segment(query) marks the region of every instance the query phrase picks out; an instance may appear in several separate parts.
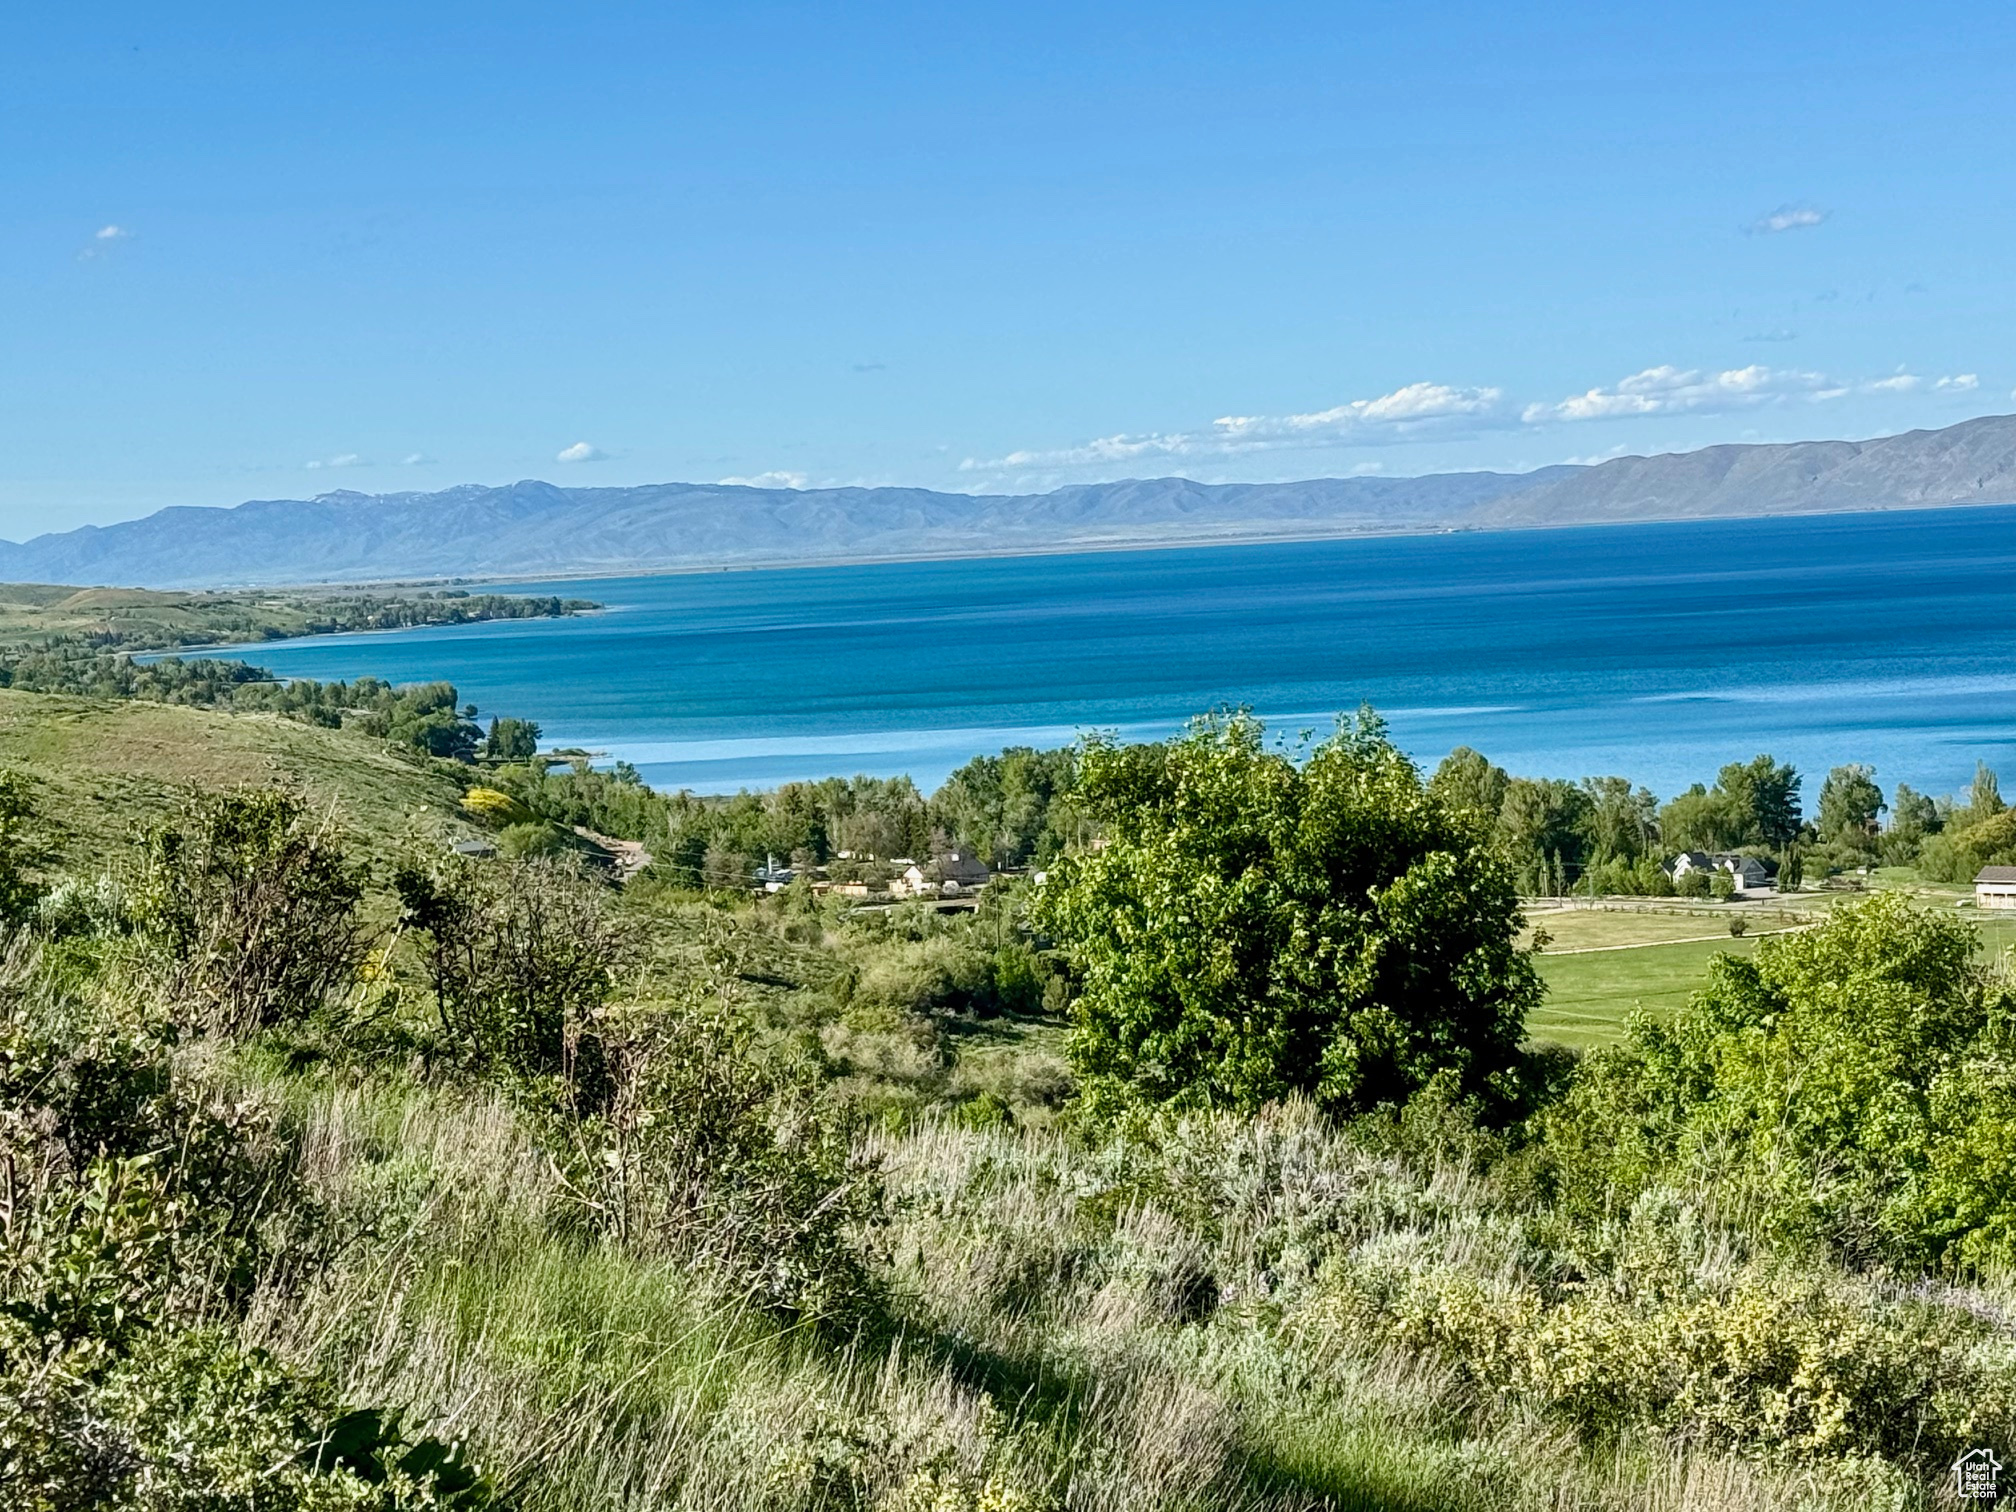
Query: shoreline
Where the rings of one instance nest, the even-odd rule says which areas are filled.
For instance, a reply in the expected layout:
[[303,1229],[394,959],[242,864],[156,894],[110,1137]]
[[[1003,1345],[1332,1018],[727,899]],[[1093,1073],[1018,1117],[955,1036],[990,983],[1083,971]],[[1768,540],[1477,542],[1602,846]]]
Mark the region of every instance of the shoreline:
[[425,629],[436,629],[508,622],[531,622],[589,617],[609,613],[609,606],[593,602],[589,608],[566,610],[556,614],[513,616],[497,615],[453,621],[439,621],[400,626],[383,626],[352,630],[313,631],[294,635],[277,635],[254,641],[184,643],[157,648],[133,647],[115,649],[111,654],[125,656],[128,660],[169,658],[182,653],[214,653],[226,651],[253,651],[262,646],[284,645],[343,636],[395,635]]

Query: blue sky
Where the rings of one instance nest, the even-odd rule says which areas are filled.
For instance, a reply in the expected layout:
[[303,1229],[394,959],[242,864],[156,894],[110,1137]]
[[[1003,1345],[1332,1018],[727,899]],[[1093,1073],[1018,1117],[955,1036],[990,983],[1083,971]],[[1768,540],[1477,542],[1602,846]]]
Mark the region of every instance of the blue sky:
[[180,505],[546,477],[573,485],[732,478],[997,490],[1168,472],[1215,480],[1516,467],[1733,440],[1869,435],[2016,409],[2015,10],[1990,5],[1251,5],[377,5],[34,7],[11,16],[0,73],[0,532],[13,538]]

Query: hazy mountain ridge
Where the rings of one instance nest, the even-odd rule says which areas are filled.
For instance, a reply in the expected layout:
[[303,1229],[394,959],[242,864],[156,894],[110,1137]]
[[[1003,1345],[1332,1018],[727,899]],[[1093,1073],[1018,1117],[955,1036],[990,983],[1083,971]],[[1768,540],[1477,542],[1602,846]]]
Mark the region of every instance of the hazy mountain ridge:
[[379,495],[338,492],[307,500],[261,500],[229,508],[175,507],[132,521],[0,544],[0,578],[171,587],[361,581],[395,578],[586,573],[1362,534],[2016,502],[2016,416],[1996,416],[1869,441],[1739,445],[1510,474],[1478,472],[1261,484],[1202,484],[1175,477],[1075,485],[1038,495],[966,495],[911,488],[771,489],[675,483],[616,488],[561,488],[543,481]]
[[1687,453],[1615,459],[1483,507],[1475,524],[1513,525],[1756,515],[2016,502],[2016,416],[1989,416],[1933,431],[1914,431],[1867,441],[1718,446]]

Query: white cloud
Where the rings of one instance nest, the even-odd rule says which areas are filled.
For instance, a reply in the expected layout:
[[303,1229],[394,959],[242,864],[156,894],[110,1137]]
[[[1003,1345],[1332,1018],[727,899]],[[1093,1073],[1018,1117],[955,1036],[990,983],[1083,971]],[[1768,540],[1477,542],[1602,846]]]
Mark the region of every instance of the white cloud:
[[1377,398],[1355,400],[1321,411],[1269,416],[1240,415],[1219,417],[1208,430],[1170,433],[1115,434],[1075,446],[1051,450],[1020,450],[995,459],[968,458],[959,465],[963,471],[1052,470],[1125,463],[1145,457],[1200,457],[1238,455],[1261,451],[1385,444],[1424,436],[1468,433],[1512,422],[1501,390],[1489,387],[1461,388],[1419,381]]
[[556,461],[563,463],[582,463],[606,460],[609,454],[587,441],[578,441],[562,449],[556,456]]
[[412,452],[401,459],[401,465],[408,466],[430,465],[436,460],[422,452]]
[[113,247],[118,243],[132,238],[133,233],[130,229],[117,224],[106,224],[93,233],[91,241],[77,253],[79,260],[89,260],[109,255]]
[[1979,387],[1979,376],[1972,373],[1944,376],[1929,380],[1901,369],[1896,374],[1861,385],[1861,392],[1874,394],[1919,392],[1928,388],[1935,392],[1970,392]]
[[[1968,392],[1979,386],[1978,374],[1961,374],[1931,379],[1902,370],[1878,380],[1843,380],[1817,371],[1760,364],[1718,370],[1659,365],[1557,401],[1514,404],[1498,386],[1461,387],[1425,382],[1410,384],[1377,398],[1354,400],[1325,410],[1269,416],[1227,415],[1196,431],[1117,433],[1065,448],[1017,450],[996,458],[967,458],[958,465],[963,473],[1022,474],[1025,482],[1084,469],[1116,470],[1144,460],[1236,457],[1261,452],[1389,445],[1422,440],[1459,440],[1526,426],[1692,414],[1736,413],[1787,404],[1819,404],[1857,395],[1870,397],[1928,392]],[[1619,447],[1569,460],[1587,466],[1624,453]],[[1349,470],[1359,475],[1382,470],[1378,462],[1359,462]],[[792,474],[764,474],[763,479],[789,487]],[[722,482],[764,485],[757,480],[734,478]]]
[[809,474],[793,471],[770,471],[754,475],[728,477],[717,480],[721,486],[734,486],[764,489],[782,489],[799,490],[807,488],[810,484]]
[[1419,381],[1374,399],[1353,401],[1322,411],[1281,416],[1226,416],[1215,421],[1212,436],[1232,449],[1278,443],[1311,444],[1363,442],[1372,433],[1409,434],[1441,422],[1489,419],[1501,411],[1502,392],[1496,388],[1458,388]]
[[1811,206],[1786,204],[1751,223],[1745,230],[1750,234],[1778,234],[1794,230],[1818,226],[1828,218],[1828,212]]
[[325,459],[311,460],[304,464],[306,470],[340,469],[370,465],[367,459],[356,453],[348,453]]
[[1521,413],[1529,425],[1557,421],[1581,421],[1748,408],[1796,397],[1815,398],[1833,397],[1845,391],[1819,373],[1754,365],[1715,372],[1664,365],[1642,370],[1609,387],[1597,387],[1554,403],[1529,403]]
[[1755,365],[1715,372],[1664,365],[1640,371],[1609,387],[1597,387],[1554,403],[1528,403],[1521,416],[1528,425],[1678,414],[1730,412],[1792,402],[1822,403],[1853,395],[1876,396],[1908,394],[1926,391],[1963,392],[1978,387],[1978,375],[1962,374],[1930,380],[1904,370],[1879,379],[1856,382],[1836,379],[1817,372]]

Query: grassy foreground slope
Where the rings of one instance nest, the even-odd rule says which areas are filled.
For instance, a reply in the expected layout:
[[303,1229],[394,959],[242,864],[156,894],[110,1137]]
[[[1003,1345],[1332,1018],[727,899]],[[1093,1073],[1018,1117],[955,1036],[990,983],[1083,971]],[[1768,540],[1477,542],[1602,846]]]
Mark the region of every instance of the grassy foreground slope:
[[384,741],[348,731],[316,727],[270,714],[240,714],[135,700],[94,700],[0,689],[0,765],[22,772],[35,783],[35,802],[67,869],[82,871],[130,851],[151,824],[182,802],[191,791],[278,785],[298,794],[317,812],[329,812],[367,853],[382,854],[415,821],[431,832],[463,826],[457,808],[462,785],[451,768],[403,753]]
[[[1959,1454],[2016,1447],[2016,1162],[2001,1131],[2016,1127],[2016,993],[1952,914],[1867,898],[1706,971],[1690,1031],[1601,1057],[1516,1060],[1531,1107],[1495,1112],[1449,1077],[1372,1108],[1324,1108],[1300,1091],[1257,1104],[1087,1107],[1056,1044],[1089,959],[1054,892],[1003,884],[956,918],[919,903],[866,912],[800,884],[760,900],[653,872],[620,889],[537,851],[472,860],[401,842],[411,819],[446,826],[469,769],[401,753],[382,738],[256,714],[13,694],[0,697],[0,765],[33,779],[0,844],[54,827],[64,860],[0,888],[0,1154],[16,1183],[0,1258],[0,1508],[239,1512],[772,1512],[1568,1512],[1935,1512]],[[1583,945],[1595,963],[1724,947],[1669,916],[1645,951]],[[1384,767],[1400,811],[1419,790],[1374,734],[1326,758]],[[105,858],[173,807],[174,829],[99,887]],[[1477,907],[1463,894],[1405,947],[1428,959]],[[1780,1085],[1811,1062],[1843,1091],[1828,1103]],[[1383,817],[1358,812],[1335,832],[1360,838]],[[1562,924],[1614,944],[1623,924]],[[400,848],[403,868],[353,866]],[[1900,1168],[1937,1176],[1899,1193]]]

